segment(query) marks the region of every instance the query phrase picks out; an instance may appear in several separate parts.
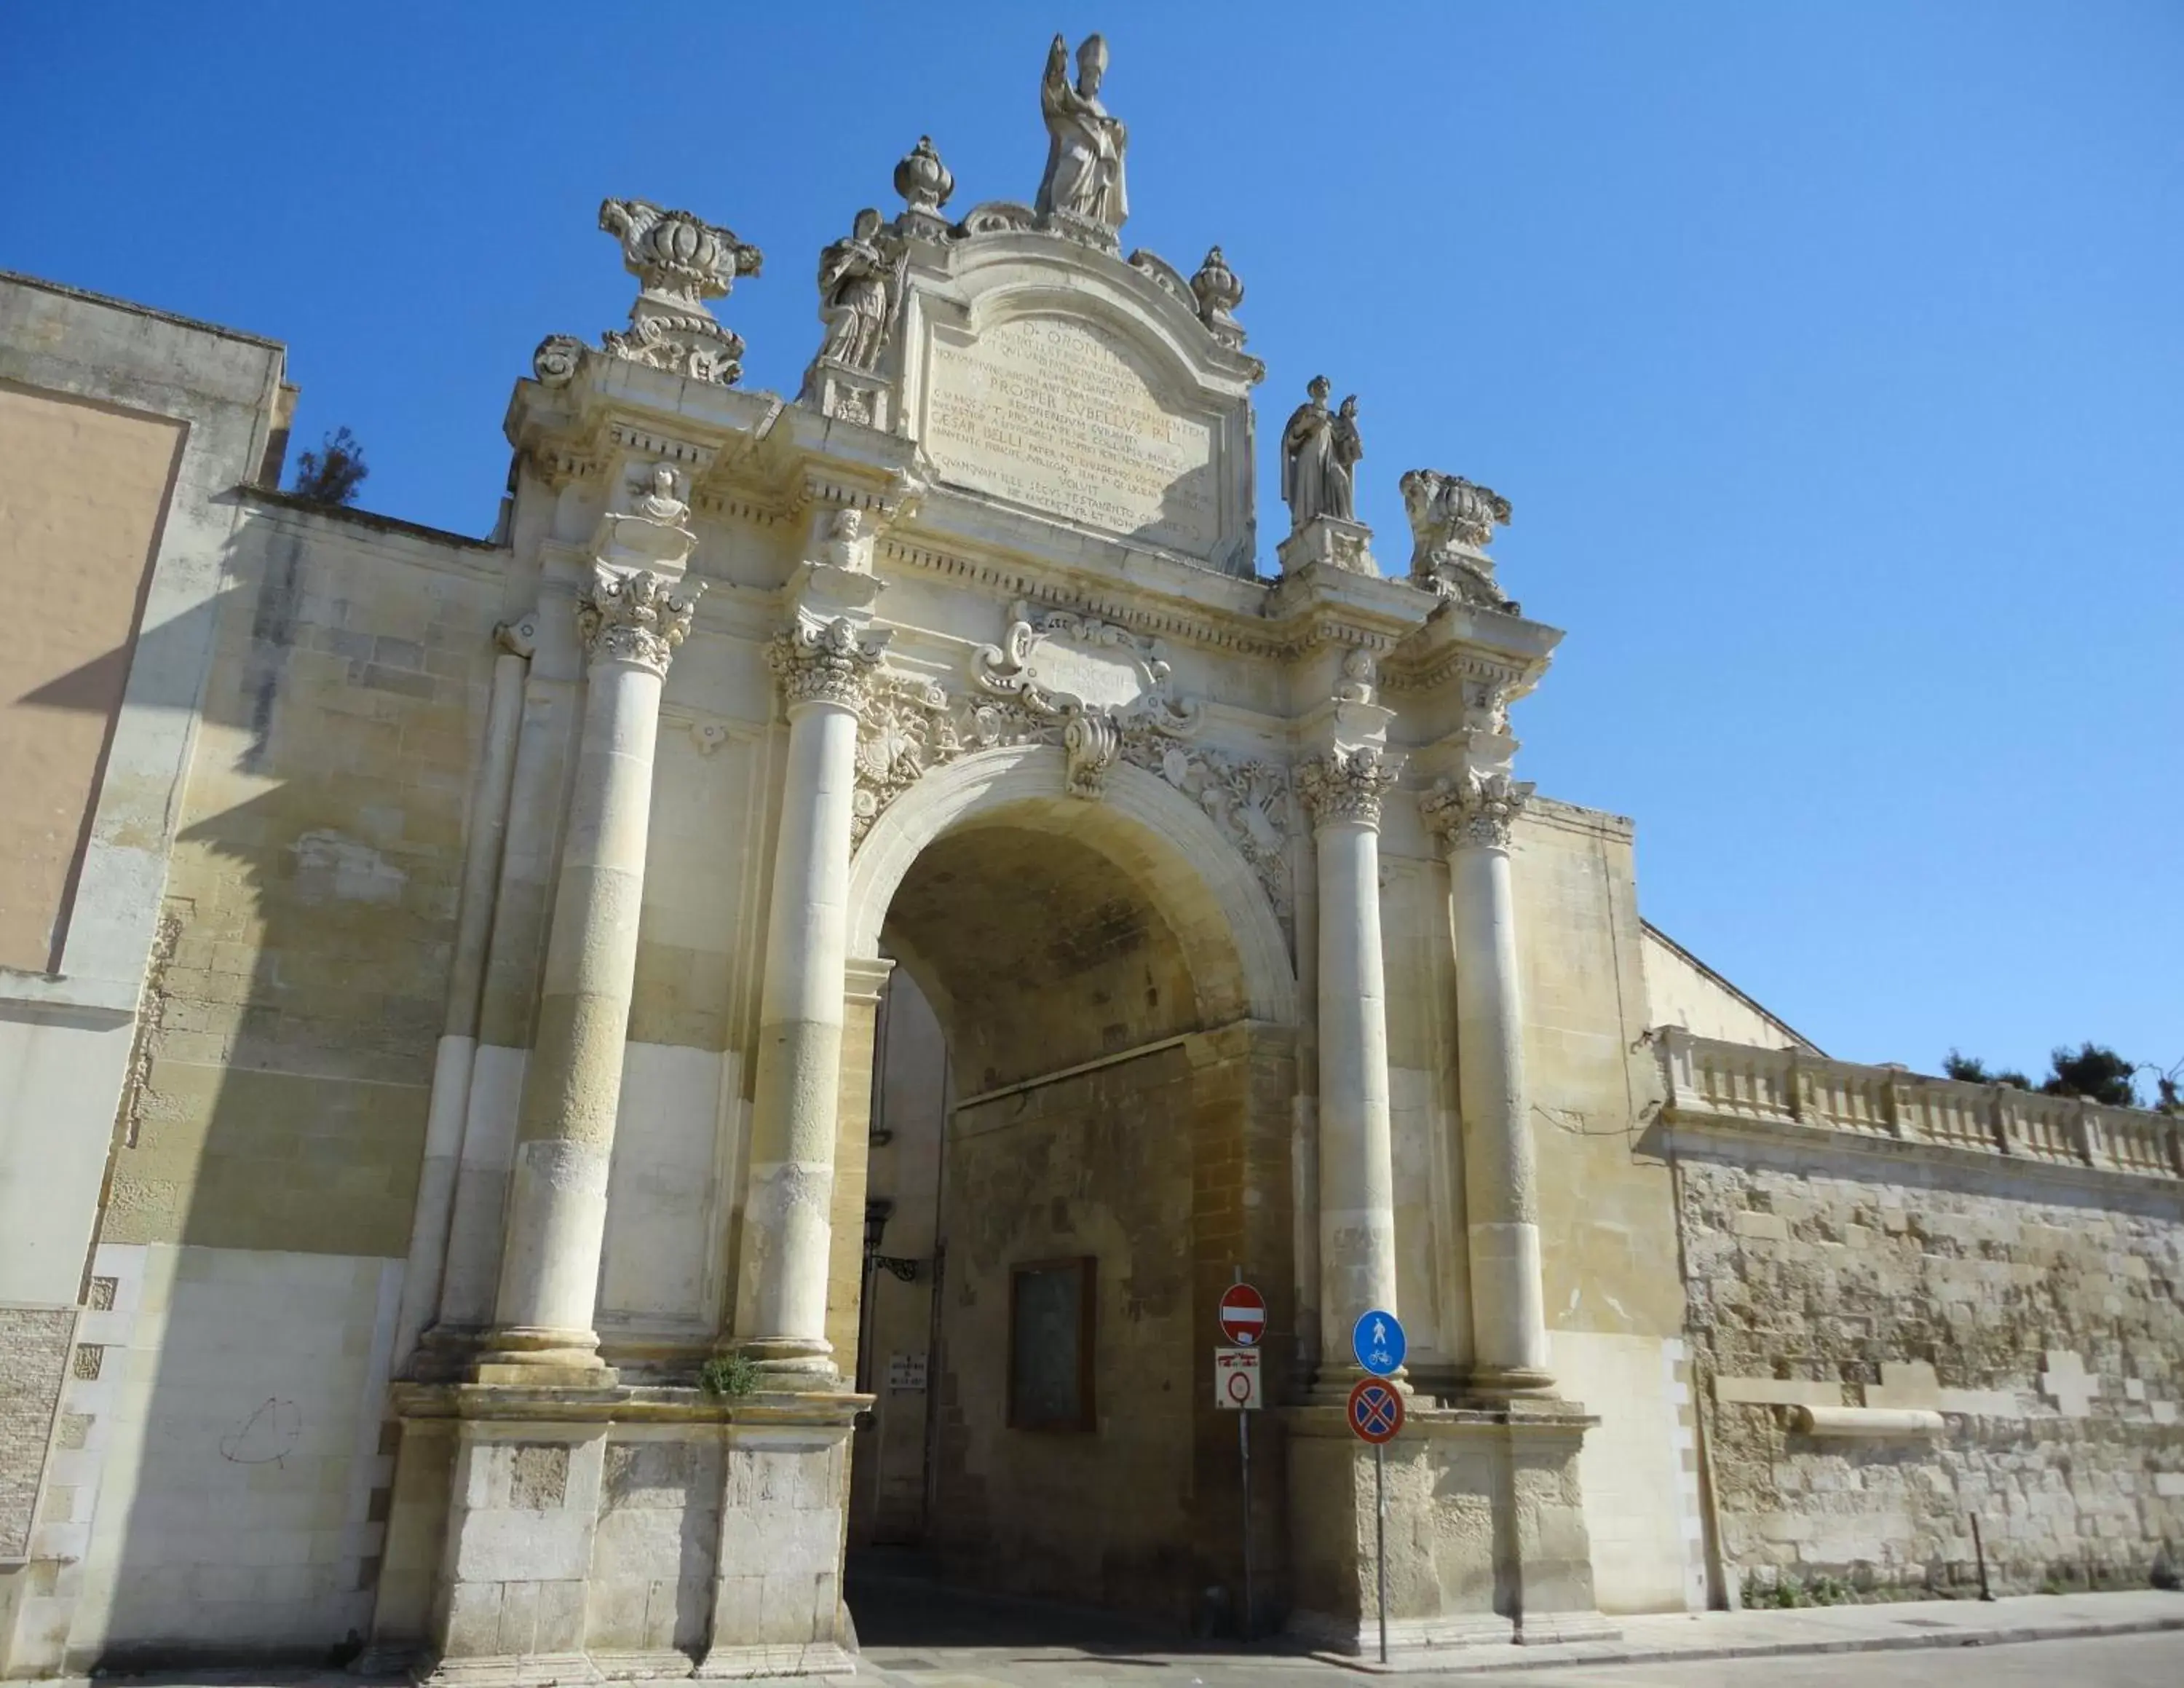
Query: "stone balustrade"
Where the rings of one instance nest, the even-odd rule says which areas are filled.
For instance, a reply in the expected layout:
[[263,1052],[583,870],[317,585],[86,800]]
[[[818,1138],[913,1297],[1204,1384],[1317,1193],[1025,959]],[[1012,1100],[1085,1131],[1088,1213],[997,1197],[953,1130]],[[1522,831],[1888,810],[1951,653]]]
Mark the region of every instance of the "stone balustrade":
[[1815,1128],[1855,1136],[2005,1156],[2024,1161],[2172,1180],[2184,1178],[2184,1119],[1993,1084],[1967,1082],[1830,1059],[1795,1048],[1768,1048],[1696,1037],[1678,1027],[1663,1027],[1652,1033],[1666,1093],[1663,1116],[1678,1123],[1719,1122]]

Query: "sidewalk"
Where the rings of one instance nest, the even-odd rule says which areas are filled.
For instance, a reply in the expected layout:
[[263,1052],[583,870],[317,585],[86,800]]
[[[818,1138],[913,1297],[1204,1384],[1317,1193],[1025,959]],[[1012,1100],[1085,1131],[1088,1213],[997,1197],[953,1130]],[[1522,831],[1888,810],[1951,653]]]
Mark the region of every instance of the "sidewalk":
[[1378,1674],[1434,1673],[1451,1676],[1587,1663],[1635,1664],[1702,1658],[1756,1657],[1932,1647],[1955,1647],[2091,1637],[2184,1628],[2184,1594],[2140,1590],[2128,1592],[2004,1597],[1993,1601],[1937,1601],[1690,1614],[1658,1614],[1618,1618],[1624,1633],[1617,1640],[1529,1646],[1496,1646],[1432,1651],[1395,1657],[1386,1668],[1371,1658],[1340,1661],[1348,1668]]

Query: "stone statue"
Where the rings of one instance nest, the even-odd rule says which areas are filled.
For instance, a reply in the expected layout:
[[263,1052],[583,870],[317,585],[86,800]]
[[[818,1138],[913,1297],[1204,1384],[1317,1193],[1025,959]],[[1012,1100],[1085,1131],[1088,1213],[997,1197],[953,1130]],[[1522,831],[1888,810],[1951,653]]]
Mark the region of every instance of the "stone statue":
[[[1281,492],[1290,510],[1292,532],[1298,532],[1322,516],[1338,513],[1331,506],[1329,484],[1334,472],[1334,419],[1327,405],[1332,385],[1324,375],[1313,377],[1308,386],[1308,400],[1295,411],[1284,428],[1281,444],[1282,462]],[[1346,487],[1342,495],[1346,507],[1348,496]]]
[[887,338],[899,293],[898,260],[892,260],[881,243],[881,220],[878,210],[866,208],[855,215],[850,236],[826,246],[821,256],[817,281],[822,298],[821,316],[827,331],[818,356],[860,371],[872,370]]
[[1355,394],[1346,397],[1331,427],[1325,514],[1346,521],[1355,521],[1355,467],[1363,456],[1361,435],[1357,421],[1358,400]]
[[1057,33],[1050,49],[1041,88],[1042,115],[1050,137],[1050,153],[1034,205],[1039,215],[1065,213],[1114,230],[1118,229],[1128,215],[1124,174],[1126,126],[1108,115],[1097,96],[1108,60],[1106,45],[1097,33],[1087,37],[1078,50],[1078,76],[1073,88],[1067,79],[1067,50],[1065,38]]

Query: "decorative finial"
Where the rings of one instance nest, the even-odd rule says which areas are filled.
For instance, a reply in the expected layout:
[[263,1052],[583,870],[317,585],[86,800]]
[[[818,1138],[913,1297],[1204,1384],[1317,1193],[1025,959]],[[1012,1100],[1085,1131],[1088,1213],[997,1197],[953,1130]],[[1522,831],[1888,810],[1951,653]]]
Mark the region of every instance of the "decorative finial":
[[1217,245],[1210,249],[1198,271],[1191,277],[1190,285],[1201,321],[1217,340],[1231,348],[1241,347],[1245,337],[1242,328],[1231,314],[1245,296],[1244,284],[1226,263],[1221,249]]
[[956,180],[937,153],[929,137],[921,136],[915,148],[896,165],[893,179],[894,187],[913,215],[935,216],[952,195]]
[[1490,489],[1442,472],[1418,469],[1405,472],[1398,483],[1414,539],[1411,575],[1412,584],[1468,604],[1518,613],[1519,606],[1501,588],[1485,551],[1496,526],[1507,524],[1513,516],[1511,503]]
[[686,211],[664,210],[647,201],[610,199],[600,205],[599,227],[621,240],[625,268],[640,281],[642,289],[630,312],[630,328],[605,335],[604,348],[616,356],[695,378],[731,384],[740,377],[744,341],[714,318],[705,301],[727,295],[737,277],[759,274],[763,254],[723,226],[710,225]]

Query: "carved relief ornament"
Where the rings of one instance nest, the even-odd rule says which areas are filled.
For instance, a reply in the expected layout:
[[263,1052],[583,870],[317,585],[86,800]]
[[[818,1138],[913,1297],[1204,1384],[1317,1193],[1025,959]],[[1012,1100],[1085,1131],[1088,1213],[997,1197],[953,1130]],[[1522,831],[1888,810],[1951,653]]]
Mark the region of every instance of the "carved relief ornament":
[[1401,760],[1370,745],[1353,748],[1334,747],[1299,765],[1296,775],[1296,787],[1317,828],[1340,822],[1355,822],[1378,828],[1383,798],[1396,782]]
[[589,591],[579,600],[577,611],[579,638],[593,661],[616,661],[634,664],[664,679],[675,649],[687,635],[704,583],[675,581],[644,569],[630,573],[595,564]]
[[786,702],[791,707],[807,702],[826,702],[862,712],[890,634],[887,630],[866,638],[846,616],[826,621],[800,612],[795,623],[769,642],[767,661],[782,685]]
[[1467,770],[1456,779],[1442,779],[1420,801],[1420,812],[1426,825],[1447,851],[1466,847],[1507,848],[1513,823],[1535,787],[1531,782],[1513,781],[1507,773]]
[[1119,720],[1101,713],[1041,714],[1018,696],[990,695],[967,706],[934,681],[881,670],[875,675],[861,713],[852,823],[852,843],[861,842],[886,808],[926,773],[969,753],[1003,746],[1044,743],[1070,754],[1072,728],[1080,735],[1079,758],[1107,748],[1106,733],[1113,733],[1112,753],[1101,769],[1123,760],[1152,773],[1194,802],[1252,869],[1278,919],[1286,925],[1293,915],[1294,896],[1287,852],[1291,803],[1289,773],[1276,764],[1182,742],[1156,716]]
[[1067,789],[1072,796],[1095,799],[1125,742],[1173,741],[1195,735],[1200,723],[1197,705],[1178,702],[1172,695],[1170,668],[1158,643],[1097,618],[1067,612],[1048,612],[1034,618],[1027,603],[1015,604],[1005,646],[983,646],[972,659],[976,685],[1000,701],[977,713],[982,735],[1014,730],[1059,743],[1067,758]]

